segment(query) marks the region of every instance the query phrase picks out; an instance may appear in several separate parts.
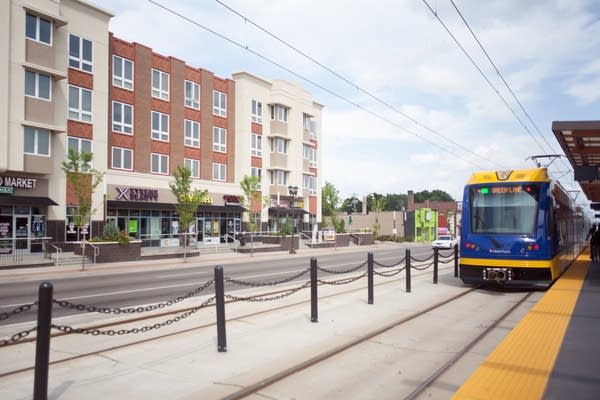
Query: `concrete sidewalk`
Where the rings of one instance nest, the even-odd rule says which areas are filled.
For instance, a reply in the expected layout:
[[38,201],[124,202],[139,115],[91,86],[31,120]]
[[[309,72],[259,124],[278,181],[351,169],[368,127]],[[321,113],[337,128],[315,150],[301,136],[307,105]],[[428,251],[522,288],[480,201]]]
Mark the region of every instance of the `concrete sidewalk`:
[[[276,300],[277,311],[258,313],[274,306],[272,302],[233,302],[226,305],[228,352],[218,352],[214,307],[203,308],[191,317],[165,328],[167,333],[171,330],[191,329],[187,332],[116,349],[50,366],[48,395],[50,399],[219,399],[327,351],[331,351],[359,336],[412,314],[429,305],[466,290],[453,276],[453,265],[444,265],[440,272],[440,285],[431,284],[431,271],[413,279],[412,293],[404,293],[404,279],[376,277],[375,305],[367,304],[366,278],[343,286],[319,285],[319,323],[310,323],[310,288],[302,289],[288,297]],[[51,361],[88,352],[95,347],[113,347],[122,345],[131,339],[124,336],[95,336],[74,334],[52,339]],[[33,371],[28,371],[0,378],[0,399],[29,399],[33,391]],[[32,364],[35,357],[34,343],[0,349],[3,372]],[[157,331],[136,335],[136,339],[148,339],[164,332]],[[248,296],[258,289],[248,289],[235,295]],[[193,300],[185,305],[200,304],[202,298]],[[124,328],[142,326],[142,322],[135,322]],[[144,267],[127,263],[122,268]],[[291,289],[300,284],[296,283],[286,287]],[[371,251],[362,247],[359,252]],[[211,264],[218,260],[205,260]]]

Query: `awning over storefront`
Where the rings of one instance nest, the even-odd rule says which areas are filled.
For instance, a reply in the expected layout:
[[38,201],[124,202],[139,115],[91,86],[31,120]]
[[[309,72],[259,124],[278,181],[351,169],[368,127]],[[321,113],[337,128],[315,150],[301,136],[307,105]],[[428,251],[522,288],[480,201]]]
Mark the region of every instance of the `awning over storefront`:
[[290,208],[272,207],[270,208],[269,209],[269,214],[276,215],[289,215],[300,216],[305,214],[309,214],[309,212],[301,208]]
[[[147,202],[139,202],[108,200],[107,203],[107,207],[113,209],[132,209],[155,210],[162,210],[175,211],[175,204],[169,203]],[[200,205],[197,211],[208,212],[221,212],[242,213],[247,210],[239,205]]]
[[58,204],[51,199],[47,197],[23,196],[0,196],[0,204],[5,205],[12,205],[35,206],[57,206]]

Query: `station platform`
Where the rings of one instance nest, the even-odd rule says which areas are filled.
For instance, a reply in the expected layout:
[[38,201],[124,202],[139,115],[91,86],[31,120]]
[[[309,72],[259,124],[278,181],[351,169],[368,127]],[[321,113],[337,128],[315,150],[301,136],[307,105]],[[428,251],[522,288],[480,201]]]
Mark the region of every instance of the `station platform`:
[[473,373],[454,395],[452,399],[600,399],[600,262],[591,262],[588,252],[584,252],[546,293],[540,300]]

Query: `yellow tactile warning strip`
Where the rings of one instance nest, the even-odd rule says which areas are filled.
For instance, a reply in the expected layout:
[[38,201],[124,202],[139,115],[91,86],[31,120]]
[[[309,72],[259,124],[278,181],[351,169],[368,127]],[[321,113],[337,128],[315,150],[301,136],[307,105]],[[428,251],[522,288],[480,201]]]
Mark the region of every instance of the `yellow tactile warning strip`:
[[583,253],[565,273],[549,290],[468,379],[454,395],[452,399],[504,399],[508,400],[521,399],[541,399],[553,368],[590,264],[589,254]]

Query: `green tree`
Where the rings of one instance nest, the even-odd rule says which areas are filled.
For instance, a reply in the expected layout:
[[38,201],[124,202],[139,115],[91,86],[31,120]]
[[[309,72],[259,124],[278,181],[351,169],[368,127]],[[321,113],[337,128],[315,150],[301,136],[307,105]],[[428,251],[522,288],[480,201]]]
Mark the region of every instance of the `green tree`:
[[329,182],[326,182],[322,189],[322,216],[333,216],[338,210],[340,199],[339,191],[335,188],[333,184]]
[[[65,172],[69,188],[75,198],[77,203],[74,209],[73,220],[75,226],[79,229],[86,227],[89,229],[92,215],[97,211],[92,206],[92,202],[93,194],[98,186],[102,181],[104,173],[92,168],[91,164],[93,157],[92,153],[84,151],[78,152],[69,148],[67,159],[61,163],[61,169]],[[83,233],[83,245],[82,270],[85,270],[85,256],[86,246],[85,233]]]
[[386,194],[386,203],[387,203],[385,211],[392,211],[396,210],[397,211],[402,210],[403,207],[406,208],[408,201],[408,196],[405,194]]
[[[247,224],[248,230],[252,233],[256,232],[260,223],[260,216],[262,209],[268,204],[269,198],[261,196],[260,185],[261,180],[260,176],[250,176],[246,175],[240,182],[240,186],[245,195],[240,199],[243,206],[248,209],[249,216],[249,220]],[[251,233],[251,256],[253,256],[253,241],[254,235]]]
[[196,218],[195,214],[199,206],[208,193],[208,190],[192,190],[191,185],[192,187],[191,169],[180,165],[173,173],[175,181],[168,184],[177,201],[175,205],[179,218],[179,230],[183,234],[184,256],[184,262],[186,262],[187,249],[189,240],[189,228],[196,222]]

